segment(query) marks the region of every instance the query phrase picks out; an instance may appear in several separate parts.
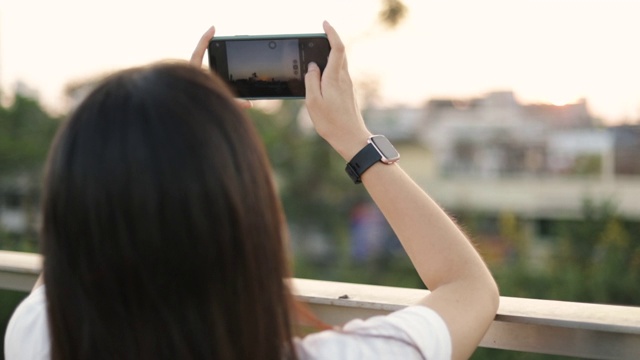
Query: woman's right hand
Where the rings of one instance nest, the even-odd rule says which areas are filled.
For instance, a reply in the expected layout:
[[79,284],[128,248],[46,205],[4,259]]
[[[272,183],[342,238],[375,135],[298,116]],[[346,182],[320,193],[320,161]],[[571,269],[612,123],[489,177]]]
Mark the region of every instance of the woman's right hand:
[[323,27],[328,37],[331,47],[328,63],[322,75],[318,66],[314,63],[309,64],[308,72],[305,76],[306,96],[305,103],[312,121],[318,134],[326,140],[348,162],[354,155],[367,144],[367,139],[371,134],[366,127],[356,101],[352,82],[348,70],[345,48],[335,29],[325,20]]

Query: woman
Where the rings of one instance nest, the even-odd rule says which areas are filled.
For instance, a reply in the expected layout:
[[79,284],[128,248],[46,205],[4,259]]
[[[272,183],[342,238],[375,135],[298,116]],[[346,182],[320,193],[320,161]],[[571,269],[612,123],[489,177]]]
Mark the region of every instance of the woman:
[[[50,152],[45,187],[42,237],[45,286],[37,287],[15,312],[5,338],[7,359],[350,359],[467,358],[473,352],[495,315],[498,303],[498,290],[487,268],[468,240],[446,214],[395,164],[376,163],[361,174],[360,179],[393,228],[431,294],[416,305],[383,317],[351,322],[339,331],[324,331],[299,339],[292,333],[301,315],[285,280],[289,275],[286,256],[285,225],[263,147],[250,123],[220,79],[199,68],[213,29],[204,34],[191,59],[192,65],[164,64],[124,71],[107,79],[88,97],[59,132]],[[307,93],[305,102],[317,132],[348,162],[365,146],[370,135],[355,102],[343,44],[330,24],[324,24],[332,49],[324,74],[312,63],[305,78]]]

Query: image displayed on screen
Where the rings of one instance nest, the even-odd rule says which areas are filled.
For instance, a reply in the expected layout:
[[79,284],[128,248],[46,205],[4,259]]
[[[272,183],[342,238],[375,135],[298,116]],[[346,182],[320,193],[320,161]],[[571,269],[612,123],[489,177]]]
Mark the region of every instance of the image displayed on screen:
[[281,39],[273,40],[229,41],[226,45],[226,49],[228,68],[228,82],[240,94],[250,93],[256,96],[294,95],[297,89],[304,89],[302,68],[300,58],[299,43],[298,39]]

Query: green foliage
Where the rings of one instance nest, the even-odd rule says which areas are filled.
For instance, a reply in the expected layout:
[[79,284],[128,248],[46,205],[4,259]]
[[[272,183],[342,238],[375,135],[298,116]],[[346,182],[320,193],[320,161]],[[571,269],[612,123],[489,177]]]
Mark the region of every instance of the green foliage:
[[[494,274],[501,289],[502,295],[510,296],[582,302],[607,303],[625,305],[640,305],[636,290],[640,281],[640,237],[637,236],[639,223],[621,218],[610,203],[606,202],[599,204],[586,200],[583,205],[582,218],[573,220],[557,220],[555,230],[552,234],[551,253],[542,266],[534,266],[529,259],[528,251],[513,245],[514,251],[518,254],[513,261],[507,261],[493,268]],[[505,237],[515,238],[513,230],[504,233]]]
[[626,221],[619,216],[612,205],[608,203],[596,204],[590,201],[585,201],[583,218],[579,221],[567,222],[560,229],[560,246],[556,256],[552,261],[552,269],[556,282],[553,295],[556,299],[572,301],[606,303],[629,305],[640,305],[636,290],[640,279],[640,239],[637,234],[637,223]]
[[0,212],[3,206],[11,205],[18,208],[25,216],[29,225],[27,231],[22,234],[6,234],[4,230],[0,228],[0,248],[32,250],[37,238],[35,227],[37,211],[39,204],[41,176],[43,167],[49,147],[60,121],[46,112],[35,99],[16,95],[11,105],[7,107],[0,107]]
[[306,130],[300,123],[298,116],[302,107],[302,101],[283,101],[278,110],[272,113],[252,109],[250,114],[265,144],[275,175],[283,205],[292,234],[292,240],[299,250],[300,258],[304,258],[304,249],[316,247],[318,242],[327,242],[327,252],[320,258],[316,256],[308,257],[303,261],[315,261],[322,264],[326,274],[334,272],[337,265],[345,259],[335,254],[345,254],[344,249],[348,240],[348,217],[350,209],[357,200],[363,196],[362,190],[355,188],[343,171],[344,162],[326,142],[312,131]]
[[[640,222],[622,219],[616,212],[615,207],[606,202],[600,204],[585,199],[581,218],[572,220],[555,220],[550,236],[551,255],[541,264],[537,264],[531,260],[532,246],[533,239],[526,238],[525,221],[520,220],[511,214],[501,214],[498,219],[500,236],[512,255],[505,257],[504,262],[492,265],[492,270],[503,296],[547,299],[582,302],[607,303],[636,306],[640,304],[640,299],[637,295],[637,289],[640,282]],[[480,348],[473,354],[472,359],[570,359],[566,357]],[[476,223],[482,215],[476,214],[472,218]],[[479,243],[480,251],[487,243]],[[473,236],[482,236],[477,233]]]
[[0,176],[5,177],[26,172],[38,172],[43,164],[51,141],[59,123],[56,118],[49,115],[36,100],[17,95],[9,108],[0,107]]
[[38,251],[38,242],[37,237],[30,230],[25,233],[15,233],[7,231],[0,226],[0,250],[4,250],[25,252],[29,252],[34,253]]
[[344,217],[340,210],[344,208],[345,197],[346,193],[344,188],[347,183],[347,179],[338,179],[339,171],[342,161],[323,139],[313,133],[304,132],[297,119],[302,103],[298,101],[285,101],[278,112],[273,114],[260,113],[255,111],[251,113],[257,127],[265,143],[271,161],[275,171],[282,198],[290,220],[301,226],[308,227],[319,227],[333,230]]

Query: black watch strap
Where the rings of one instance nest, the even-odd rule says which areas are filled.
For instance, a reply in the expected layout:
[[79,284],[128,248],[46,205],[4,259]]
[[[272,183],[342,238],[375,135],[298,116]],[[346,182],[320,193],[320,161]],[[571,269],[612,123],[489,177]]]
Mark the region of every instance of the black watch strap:
[[358,152],[346,166],[345,170],[347,173],[356,184],[361,183],[361,175],[369,168],[373,165],[378,162],[382,160],[382,155],[378,151],[372,143],[368,143],[367,145]]

